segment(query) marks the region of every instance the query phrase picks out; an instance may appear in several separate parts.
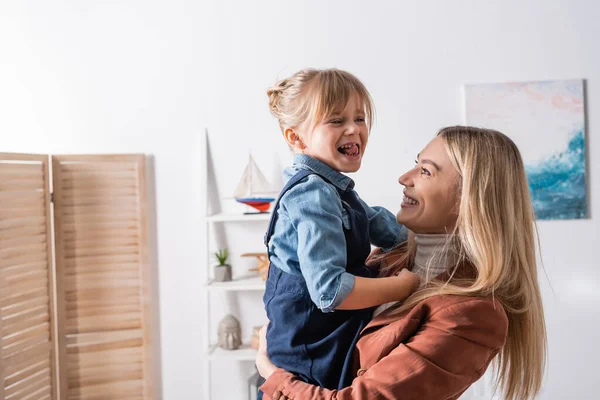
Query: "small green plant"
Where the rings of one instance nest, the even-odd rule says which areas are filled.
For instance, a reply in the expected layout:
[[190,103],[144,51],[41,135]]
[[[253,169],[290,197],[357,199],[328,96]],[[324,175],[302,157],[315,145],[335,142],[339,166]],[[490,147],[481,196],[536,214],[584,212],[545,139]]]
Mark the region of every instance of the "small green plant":
[[220,249],[215,253],[214,254],[219,263],[218,265],[221,266],[225,266],[228,256],[229,256],[228,249],[224,248],[226,249]]

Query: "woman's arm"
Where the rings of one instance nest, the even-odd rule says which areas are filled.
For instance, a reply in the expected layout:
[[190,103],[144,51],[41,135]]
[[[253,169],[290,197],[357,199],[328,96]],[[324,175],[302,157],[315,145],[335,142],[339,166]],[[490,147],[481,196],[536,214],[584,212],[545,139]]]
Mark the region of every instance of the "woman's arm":
[[[417,333],[407,342],[400,345],[374,365],[367,369],[362,376],[355,378],[351,386],[342,390],[330,390],[311,385],[301,381],[291,373],[274,367],[267,368],[266,375],[270,375],[261,389],[265,394],[265,399],[360,400],[375,399],[413,400],[434,399],[455,399],[483,374],[491,361],[502,347],[506,339],[508,323],[505,313],[499,304],[485,299],[470,299],[463,302],[454,304],[432,314]],[[262,363],[259,356],[257,364]]]

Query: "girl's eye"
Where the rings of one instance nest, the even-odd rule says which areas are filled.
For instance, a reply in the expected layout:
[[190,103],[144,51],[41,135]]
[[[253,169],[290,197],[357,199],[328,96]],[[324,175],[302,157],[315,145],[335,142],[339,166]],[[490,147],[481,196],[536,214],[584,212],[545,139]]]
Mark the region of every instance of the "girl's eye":
[[427,169],[422,167],[421,169],[421,173],[424,175],[429,176],[431,176],[431,174]]
[[330,123],[335,124],[340,124],[342,122],[341,119],[333,119],[335,120],[331,120]]
[[358,117],[356,120],[356,122],[363,123],[361,122],[365,122],[365,118],[363,117]]

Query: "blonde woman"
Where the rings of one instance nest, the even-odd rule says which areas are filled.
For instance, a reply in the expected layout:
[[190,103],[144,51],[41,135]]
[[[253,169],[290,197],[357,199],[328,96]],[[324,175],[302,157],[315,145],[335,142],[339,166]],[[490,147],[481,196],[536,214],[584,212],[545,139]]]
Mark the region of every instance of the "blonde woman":
[[546,355],[546,334],[535,260],[534,216],[523,164],[519,151],[512,141],[500,132],[469,127],[449,127],[441,130],[419,155],[415,167],[400,177],[399,181],[405,188],[403,201],[396,219],[413,233],[408,241],[389,252],[376,254],[371,261],[380,266],[382,274],[393,274],[407,267],[421,277],[422,287],[404,302],[379,306],[373,319],[362,332],[356,347],[353,369],[356,376],[349,387],[339,390],[329,390],[303,382],[292,374],[272,364],[266,354],[267,343],[263,336],[256,364],[266,383],[261,387],[266,399],[419,399],[457,399],[469,386],[480,378],[492,361],[496,363],[498,387],[506,400],[533,398],[540,391]]

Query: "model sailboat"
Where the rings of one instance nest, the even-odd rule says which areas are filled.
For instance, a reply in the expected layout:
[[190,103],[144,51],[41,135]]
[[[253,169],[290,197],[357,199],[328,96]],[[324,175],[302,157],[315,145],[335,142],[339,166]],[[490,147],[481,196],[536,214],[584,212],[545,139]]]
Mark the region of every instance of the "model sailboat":
[[236,188],[234,194],[235,199],[239,202],[252,207],[257,210],[258,213],[264,213],[268,211],[271,202],[272,202],[276,199],[272,196],[275,192],[254,161],[250,154],[249,160],[241,179]]

